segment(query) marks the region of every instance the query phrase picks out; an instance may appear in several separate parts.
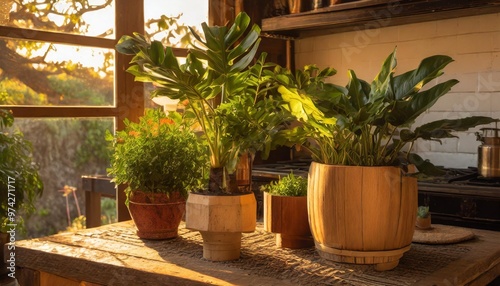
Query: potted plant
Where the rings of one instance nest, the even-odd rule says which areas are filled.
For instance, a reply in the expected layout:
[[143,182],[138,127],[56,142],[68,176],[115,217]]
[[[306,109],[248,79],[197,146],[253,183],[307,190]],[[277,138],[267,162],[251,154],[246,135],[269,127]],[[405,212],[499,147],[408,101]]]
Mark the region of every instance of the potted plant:
[[429,211],[429,207],[427,206],[419,206],[417,210],[416,227],[420,229],[430,229],[431,227],[431,215]]
[[314,245],[308,221],[307,204],[307,178],[301,177],[292,173],[274,182],[270,183],[261,187],[264,194],[264,218],[263,222],[265,231],[276,233],[276,246],[281,247],[294,249],[310,247]]
[[196,119],[202,131],[202,136],[209,146],[210,160],[209,185],[201,192],[191,194],[187,202],[186,227],[200,231],[204,240],[203,257],[210,260],[228,260],[240,258],[241,233],[254,231],[256,224],[256,203],[254,194],[246,188],[238,188],[236,180],[228,175],[234,173],[240,157],[250,154],[250,159],[256,151],[263,150],[264,154],[268,152],[274,135],[280,128],[285,113],[280,109],[280,103],[272,98],[270,94],[278,95],[271,67],[265,60],[266,55],[262,54],[255,62],[256,52],[260,42],[260,28],[256,25],[250,25],[250,17],[246,14],[241,12],[230,26],[209,26],[205,23],[202,24],[203,33],[199,34],[191,29],[191,33],[196,40],[188,54],[185,63],[180,64],[170,47],[164,47],[160,41],[150,41],[138,34],[122,37],[116,47],[119,52],[134,56],[127,71],[135,75],[136,80],[153,83],[156,87],[151,97],[164,96],[186,102],[186,115]]
[[[4,244],[15,241],[17,231],[25,231],[24,227],[22,215],[29,215],[35,210],[34,203],[36,199],[42,195],[43,189],[43,183],[38,171],[38,166],[33,160],[32,147],[31,142],[25,139],[21,131],[10,129],[15,121],[11,111],[0,109],[0,189],[1,193],[0,202],[0,237],[1,257],[4,257],[3,253],[4,249],[13,250],[12,244],[4,248]],[[4,274],[12,265],[4,265],[4,261],[2,258],[2,267],[0,274]]]
[[125,120],[125,130],[117,131],[114,137],[109,131],[105,138],[110,142],[111,156],[111,166],[106,170],[116,184],[126,184],[127,205],[132,218],[136,226],[138,237],[146,239],[165,239],[177,237],[178,227],[185,212],[185,204],[189,191],[196,189],[202,184],[204,168],[208,162],[206,149],[195,134],[183,120],[181,115],[176,112],[171,112],[167,115],[160,109],[148,109],[137,123]]
[[449,56],[437,55],[423,59],[418,68],[395,76],[396,60],[395,49],[384,62],[380,71],[371,83],[358,79],[354,71],[348,70],[349,82],[345,87],[328,83],[324,80],[337,72],[331,68],[319,69],[314,66],[307,66],[296,74],[280,77],[282,85],[279,89],[290,110],[302,125],[283,132],[283,138],[299,144],[310,151],[313,161],[309,170],[308,202],[309,220],[317,251],[325,258],[341,262],[364,264],[374,264],[377,270],[387,270],[396,267],[402,254],[409,250],[413,235],[417,205],[417,178],[408,175],[415,165],[421,175],[441,171],[429,162],[412,152],[412,146],[417,139],[438,141],[444,138],[454,137],[452,131],[464,131],[472,127],[497,121],[488,117],[475,116],[459,119],[445,119],[427,123],[412,129],[411,124],[459,81],[453,79],[440,82],[431,87],[423,89],[425,85],[442,75],[442,71],[452,60]]

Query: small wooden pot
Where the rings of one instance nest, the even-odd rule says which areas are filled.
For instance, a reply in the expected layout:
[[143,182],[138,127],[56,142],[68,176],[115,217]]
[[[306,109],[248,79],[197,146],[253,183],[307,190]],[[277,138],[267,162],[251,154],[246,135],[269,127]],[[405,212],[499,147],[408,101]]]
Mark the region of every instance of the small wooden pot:
[[215,261],[225,261],[239,259],[241,247],[241,232],[254,232],[256,225],[256,201],[254,193],[239,195],[208,195],[191,193],[188,198],[186,208],[186,228],[200,231],[203,238],[203,257],[208,260]]
[[309,226],[307,210],[307,196],[297,197],[272,195],[264,191],[264,228],[266,231],[276,233],[276,245],[279,247],[295,249],[311,247],[314,246],[314,241]]
[[174,193],[169,196],[165,194],[148,194],[138,191],[134,191],[131,196],[128,207],[131,216],[137,228],[137,234],[140,238],[147,239],[170,239],[178,236],[178,228],[185,212],[186,200],[178,193]]
[[418,217],[417,215],[416,222],[416,227],[420,229],[426,230],[427,229],[431,229],[431,214],[429,214],[426,218]]

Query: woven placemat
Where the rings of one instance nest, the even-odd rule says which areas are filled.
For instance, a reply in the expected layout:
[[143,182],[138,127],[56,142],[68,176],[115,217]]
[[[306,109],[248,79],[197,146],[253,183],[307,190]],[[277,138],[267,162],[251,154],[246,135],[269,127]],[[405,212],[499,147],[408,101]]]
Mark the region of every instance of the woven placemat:
[[424,230],[416,228],[414,234],[412,242],[416,243],[433,244],[447,244],[456,243],[468,240],[474,238],[474,233],[470,230],[460,227],[445,225],[436,224],[432,224],[431,228]]

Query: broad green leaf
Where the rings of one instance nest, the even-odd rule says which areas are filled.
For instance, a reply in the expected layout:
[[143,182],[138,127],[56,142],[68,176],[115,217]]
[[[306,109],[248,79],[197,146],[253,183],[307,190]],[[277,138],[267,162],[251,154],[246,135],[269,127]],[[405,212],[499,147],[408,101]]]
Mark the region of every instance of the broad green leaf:
[[413,121],[420,115],[435,104],[438,99],[450,91],[451,87],[459,82],[456,80],[449,80],[439,84],[429,89],[416,94],[406,100],[400,100],[395,102],[386,117],[388,122],[395,126],[401,126]]
[[210,26],[209,27],[207,23],[202,23],[202,29],[204,33],[205,37],[205,42],[201,41],[210,50],[220,50],[224,48],[223,44],[223,40],[222,40],[217,37],[221,34],[224,34],[223,30],[227,28],[223,26]]
[[180,71],[180,69],[178,61],[173,52],[171,47],[166,47],[165,50],[165,56],[163,60],[161,65],[166,68],[168,69],[172,69],[178,71]]
[[132,37],[127,35],[123,35],[119,40],[116,46],[115,47],[118,52],[127,55],[135,55],[138,51],[139,50],[137,46],[136,40]]
[[417,136],[425,139],[430,138],[441,138],[456,137],[452,135],[451,136],[450,131],[466,131],[476,126],[499,122],[499,120],[488,117],[482,116],[473,116],[457,119],[444,119],[431,122],[428,123],[416,128],[414,132]]
[[155,65],[162,65],[165,56],[163,44],[161,42],[157,41],[153,41],[149,50],[149,56]]
[[396,50],[394,50],[386,59],[383,64],[381,70],[372,82],[371,86],[371,90],[372,94],[379,94],[391,100],[394,100],[394,96],[391,85],[391,81],[394,70],[397,64],[396,55]]
[[230,72],[238,72],[246,68],[251,62],[254,58],[259,46],[261,39],[258,39],[254,46],[252,48],[245,56],[238,60],[238,62],[234,63],[231,67]]
[[233,45],[236,41],[240,39],[245,32],[249,25],[251,21],[250,17],[245,13],[239,13],[236,18],[235,17],[234,23],[230,28],[227,34],[225,35],[224,40],[224,41],[228,47],[229,46]]
[[336,74],[337,72],[334,68],[328,67],[320,71],[320,72],[317,76],[317,78],[322,79],[329,77],[330,77]]
[[258,45],[260,42],[260,28],[257,26],[255,24],[251,31],[247,34],[245,38],[230,51],[227,57],[227,61],[232,61],[237,58],[240,57],[254,45]]
[[441,168],[437,167],[428,160],[425,160],[417,154],[411,153],[408,157],[408,161],[412,164],[414,164],[419,171],[426,175],[431,176],[441,176],[445,174],[445,171]]
[[403,99],[407,97],[420,90],[426,83],[442,74],[442,69],[454,60],[451,57],[442,55],[437,55],[426,58],[422,60],[418,68],[414,70],[410,71],[398,76],[394,77],[393,82],[393,88],[397,100]]

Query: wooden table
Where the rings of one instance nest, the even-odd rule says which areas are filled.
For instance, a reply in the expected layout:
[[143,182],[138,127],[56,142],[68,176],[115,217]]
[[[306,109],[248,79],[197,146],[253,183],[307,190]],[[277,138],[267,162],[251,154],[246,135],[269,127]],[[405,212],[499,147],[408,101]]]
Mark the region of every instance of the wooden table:
[[500,232],[481,230],[473,230],[476,238],[462,243],[443,245],[412,244],[411,250],[404,255],[396,269],[384,272],[376,272],[372,266],[335,263],[321,259],[313,248],[297,250],[280,249],[275,246],[274,235],[263,231],[260,223],[254,233],[244,234],[242,241],[242,254],[239,260],[228,262],[213,262],[202,259],[202,242],[199,233],[185,229],[182,223],[179,232],[180,236],[176,239],[161,241],[140,240],[135,233],[134,224],[130,221],[79,231],[75,233],[64,233],[37,239],[18,241],[16,245],[16,276],[20,284],[28,286],[119,285],[305,285],[337,284],[352,285],[485,285],[500,275]]

